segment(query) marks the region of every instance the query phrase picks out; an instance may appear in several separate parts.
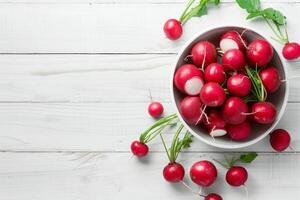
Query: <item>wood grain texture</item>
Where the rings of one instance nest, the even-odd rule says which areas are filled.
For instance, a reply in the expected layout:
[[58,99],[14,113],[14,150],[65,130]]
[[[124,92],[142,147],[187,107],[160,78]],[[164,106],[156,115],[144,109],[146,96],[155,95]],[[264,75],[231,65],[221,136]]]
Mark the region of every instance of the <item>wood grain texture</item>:
[[[180,184],[170,184],[164,181],[162,175],[162,169],[167,162],[165,154],[160,153],[150,154],[147,160],[138,160],[135,158],[131,158],[131,154],[111,154],[107,153],[101,154],[80,154],[40,153],[31,154],[25,153],[0,153],[0,185],[1,200],[22,200],[42,199],[71,200],[78,199],[91,200],[98,198],[107,200],[124,199],[138,200],[142,196],[144,200],[156,199],[193,200],[200,198],[192,194]],[[261,200],[268,199],[291,199],[300,196],[299,186],[300,187],[299,177],[300,156],[295,154],[284,154],[278,155],[260,154],[255,162],[247,167],[249,174],[247,185],[249,192],[249,199]],[[225,183],[224,178],[225,170],[217,165],[219,171],[217,182],[211,187],[203,191],[204,193],[213,192],[217,192],[221,194],[224,199],[245,199],[245,192],[243,188],[234,188],[230,187]],[[189,168],[195,161],[214,158],[222,159],[222,155],[216,154],[188,153],[178,160],[186,167],[186,180],[196,191],[198,188],[190,182],[188,175]]]
[[[132,141],[138,139],[140,133],[154,122],[146,112],[147,103],[71,103],[67,104],[51,103],[32,104],[26,103],[0,103],[0,131],[0,149],[3,151],[90,151],[113,152],[129,152],[129,147]],[[283,117],[278,126],[289,130],[293,139],[292,146],[296,151],[300,151],[300,138],[298,131],[300,128],[298,121],[300,117],[300,103],[290,103]],[[261,142],[249,148],[234,150],[235,151],[243,151],[274,152],[269,144],[268,137]],[[211,147],[195,139],[190,151],[217,152],[222,152],[225,150]],[[164,151],[159,138],[158,138],[150,144],[150,148],[154,151]],[[170,114],[174,112],[174,108],[169,103],[165,103],[166,114]],[[167,140],[170,141],[175,129],[166,131]],[[288,148],[287,152],[294,152]]]
[[[170,17],[175,18],[179,16],[184,3],[164,4],[125,4],[37,4],[33,3],[19,4],[7,4],[3,3],[0,7],[0,53],[177,53],[180,47],[193,35],[209,27],[229,24],[234,25],[247,26],[265,33],[271,36],[269,29],[263,22],[245,21],[246,12],[241,9],[239,9],[235,3],[222,4],[220,8],[211,8],[208,15],[201,18],[195,18],[188,22],[185,27],[185,34],[179,41],[175,42],[170,41],[165,38],[162,32],[163,23]],[[272,7],[280,9],[288,17],[288,26],[291,39],[296,39],[300,30],[298,23],[298,11],[300,8],[300,4],[296,3],[284,4],[286,3],[266,3],[265,7]],[[220,21],[220,13],[222,13],[222,21]],[[276,44],[276,48],[280,49],[279,45]]]
[[[67,103],[72,102],[98,102],[103,103],[108,102],[112,103],[123,102],[149,102],[149,89],[155,101],[170,102],[171,95],[169,90],[170,80],[170,72],[175,59],[176,55],[0,55],[0,102],[63,102]],[[300,78],[292,78],[300,76],[299,61],[293,62],[286,62],[290,77],[290,91],[289,102],[297,102],[300,100]]]

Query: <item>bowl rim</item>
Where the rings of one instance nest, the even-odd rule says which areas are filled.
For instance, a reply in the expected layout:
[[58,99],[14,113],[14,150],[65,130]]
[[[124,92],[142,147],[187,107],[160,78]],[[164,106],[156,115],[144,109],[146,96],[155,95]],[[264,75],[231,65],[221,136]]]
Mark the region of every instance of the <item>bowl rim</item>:
[[[233,149],[244,148],[252,145],[258,142],[267,136],[276,126],[282,117],[286,109],[287,104],[288,100],[289,90],[289,86],[288,73],[286,68],[285,63],[282,59],[282,57],[276,50],[270,41],[266,39],[268,37],[259,31],[255,31],[250,27],[245,26],[227,25],[223,25],[221,26],[211,26],[195,34],[188,40],[184,44],[180,49],[172,66],[170,77],[170,88],[172,105],[175,107],[176,113],[179,119],[188,130],[193,136],[199,139],[203,142],[211,146],[226,149]],[[244,142],[232,144],[223,144],[215,143],[212,141],[206,139],[193,131],[189,125],[185,121],[182,117],[176,104],[174,92],[174,85],[173,81],[176,68],[178,62],[185,49],[200,36],[207,32],[215,29],[228,28],[236,28],[247,29],[254,32],[258,34],[271,43],[274,50],[278,55],[283,67],[284,74],[286,79],[285,84],[286,84],[285,93],[282,106],[279,113],[278,113],[276,118],[272,125],[262,134],[256,138],[252,140]]]

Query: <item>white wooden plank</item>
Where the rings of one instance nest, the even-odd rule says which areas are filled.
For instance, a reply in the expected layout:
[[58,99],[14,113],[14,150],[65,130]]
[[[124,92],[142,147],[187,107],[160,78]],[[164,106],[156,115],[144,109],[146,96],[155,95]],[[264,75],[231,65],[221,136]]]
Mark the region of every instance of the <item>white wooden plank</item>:
[[[4,151],[101,151],[110,152],[115,151],[128,152],[132,141],[138,139],[140,133],[154,122],[148,115],[146,110],[147,108],[147,103],[88,103],[75,103],[61,104],[53,103],[49,104],[7,103],[0,103],[0,131],[0,149]],[[298,121],[300,117],[300,107],[299,103],[290,103],[278,127],[289,130],[293,139],[292,146],[296,151],[300,151],[300,138],[298,131],[300,128]],[[273,151],[269,144],[268,137],[261,142],[248,148],[234,151],[248,151],[269,152]],[[221,149],[213,148],[195,139],[195,141],[189,151],[196,151],[215,152],[224,151]],[[159,138],[158,138],[150,144],[150,148],[154,151],[164,151]],[[165,103],[166,115],[174,112],[174,107],[167,103]],[[175,129],[166,131],[167,141],[170,141]],[[288,151],[293,152],[290,148]]]
[[[0,55],[0,102],[67,102],[149,102],[149,88],[155,101],[170,102],[170,98],[169,85],[171,68],[175,59],[175,55]],[[291,79],[289,101],[300,101],[300,78]],[[297,62],[291,62],[286,65],[288,69],[290,77],[300,76],[299,61]]]
[[[45,153],[28,154],[26,153],[0,153],[0,186],[1,200],[17,200],[21,199],[26,200],[39,199],[48,200],[52,199],[63,200],[82,200],[103,199],[107,200],[124,199],[138,200],[142,197],[145,200],[156,199],[195,200],[200,198],[192,194],[180,184],[170,184],[164,181],[162,175],[162,169],[167,163],[166,156],[162,153],[150,154],[147,160],[140,161],[134,158],[129,154],[75,154]],[[299,196],[300,157],[298,154],[284,154],[278,155],[260,154],[255,162],[246,166],[249,174],[247,185],[249,192],[249,199],[261,200],[268,199],[292,199]],[[224,199],[236,200],[245,199],[245,192],[243,188],[232,188],[226,184],[224,178],[225,170],[216,164],[218,171],[218,178],[216,183],[210,188],[204,190],[205,193],[212,192],[217,192],[221,194]],[[195,190],[198,187],[190,182],[188,175],[189,168],[195,161],[214,158],[222,159],[223,154],[210,154],[191,153],[182,155],[179,160],[186,168],[186,180]]]
[[[172,42],[164,38],[162,31],[162,27],[165,20],[171,17],[178,17],[183,8],[183,3],[165,4],[33,4],[4,4],[0,5],[0,53],[113,53],[176,53],[183,43],[194,34],[202,30],[212,26],[221,26],[227,24],[245,26],[249,26],[255,30],[259,30],[270,35],[270,31],[266,25],[262,22],[250,22],[245,20],[246,13],[234,3],[222,4],[220,9],[216,8],[209,9],[209,15],[201,18],[195,18],[186,24],[184,37],[176,42]],[[299,18],[298,10],[300,9],[300,4],[296,3],[285,4],[281,3],[271,4],[267,2],[264,6],[278,8],[287,16],[289,25],[290,38],[296,40],[300,30],[297,19]],[[222,15],[222,21],[219,20]]]

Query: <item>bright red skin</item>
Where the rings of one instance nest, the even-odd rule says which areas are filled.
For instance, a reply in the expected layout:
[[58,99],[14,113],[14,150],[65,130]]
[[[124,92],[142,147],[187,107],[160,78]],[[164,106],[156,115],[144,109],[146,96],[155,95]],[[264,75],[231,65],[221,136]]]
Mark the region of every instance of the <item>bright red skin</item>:
[[265,69],[264,69],[259,72],[260,79],[261,79],[263,84],[265,88],[268,93],[272,93],[276,91],[279,87],[281,83],[281,82],[278,70],[274,67],[269,67]]
[[272,103],[268,102],[258,102],[252,105],[252,111],[250,112],[255,113],[252,115],[252,119],[256,122],[260,124],[268,124],[273,123],[276,117],[276,108]]
[[243,69],[245,65],[245,58],[243,52],[237,49],[229,49],[231,50],[227,50],[222,57],[222,64],[226,70],[236,70]]
[[164,167],[163,171],[163,175],[166,181],[171,182],[178,182],[184,179],[185,171],[182,165],[178,163],[169,163],[168,165]]
[[[227,32],[223,35],[222,36],[220,42],[223,39],[231,39],[235,41],[238,45],[239,50],[244,51],[245,49],[245,45],[247,45],[247,42],[244,37],[240,36],[242,37],[239,36],[238,32],[234,31],[230,31],[228,32]],[[241,39],[242,38],[244,42],[244,45]]]
[[143,157],[146,156],[149,150],[148,146],[147,145],[142,143],[138,141],[133,141],[131,145],[131,150],[134,155],[139,157]]
[[165,34],[168,39],[172,40],[176,40],[181,37],[183,31],[181,23],[178,20],[174,19],[170,19],[166,21],[163,28]]
[[212,194],[208,194],[204,199],[205,200],[223,200],[223,198],[219,195],[215,193],[210,193]]
[[250,123],[246,120],[240,124],[234,125],[227,125],[226,129],[229,136],[232,140],[239,141],[247,139],[250,135],[251,131],[251,127]]
[[190,176],[192,181],[197,184],[203,187],[208,187],[212,185],[215,181],[217,177],[217,170],[213,163],[210,162],[206,160],[202,160],[204,161],[201,161],[194,163],[190,170]]
[[248,95],[250,93],[251,89],[251,83],[250,79],[246,76],[242,74],[236,74],[234,75],[233,75],[228,79],[227,84],[228,91],[232,94],[240,97],[244,97]]
[[212,64],[208,65],[204,72],[204,78],[206,82],[215,82],[221,84],[225,81],[226,77],[223,66],[217,63],[210,63]]
[[242,114],[243,113],[247,113],[248,111],[248,105],[241,99],[237,97],[229,97],[223,106],[222,112],[223,118],[224,119],[226,123],[235,125],[243,122],[246,120],[247,116]]
[[286,58],[288,60],[298,59],[296,58],[300,57],[300,45],[298,43],[294,42],[290,43],[285,44],[284,49],[283,47],[282,53],[285,59]]
[[217,62],[217,52],[215,46],[211,43],[207,41],[201,41],[194,45],[191,52],[192,58],[192,60],[195,65],[201,67],[203,62],[205,56],[204,68],[205,67],[209,65],[209,64]]
[[270,135],[270,143],[274,150],[281,152],[285,150],[285,149],[289,147],[291,139],[290,135],[286,130],[282,129],[276,129],[278,130],[274,130]]
[[175,85],[180,91],[185,93],[184,88],[186,82],[194,77],[200,77],[203,81],[203,75],[201,71],[194,65],[190,64],[185,64],[183,65],[177,69],[177,70],[174,77],[174,81]]
[[198,97],[186,96],[180,103],[179,109],[182,116],[187,123],[195,125],[200,121],[200,118],[202,111],[201,107],[202,105],[200,98]]
[[251,63],[254,67],[257,64],[258,67],[262,67],[271,61],[274,52],[273,48],[270,43],[265,40],[259,39],[252,41],[249,45],[247,51],[247,58],[250,64]]
[[237,166],[233,166],[227,171],[226,176],[226,180],[229,185],[236,187],[243,185],[244,185],[248,178],[248,174],[246,169],[243,167]]
[[209,82],[204,85],[203,86],[200,92],[200,98],[203,104],[210,107],[217,107],[223,104],[226,98],[226,94],[223,88],[217,83],[213,82]]
[[162,114],[164,110],[163,105],[161,103],[157,102],[154,102],[150,103],[148,107],[148,111],[149,115],[155,118],[160,117]]
[[[226,122],[223,120],[221,112],[217,110],[211,110],[207,113],[208,119],[208,121],[204,119],[203,120],[204,125],[209,129],[220,129],[225,127],[226,126]],[[209,121],[210,123],[207,122]]]

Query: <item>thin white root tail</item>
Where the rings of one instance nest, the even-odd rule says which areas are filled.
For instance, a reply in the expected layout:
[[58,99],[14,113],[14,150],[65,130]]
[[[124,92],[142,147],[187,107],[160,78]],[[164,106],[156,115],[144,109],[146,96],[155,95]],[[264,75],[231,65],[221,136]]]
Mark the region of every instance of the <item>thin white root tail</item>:
[[246,200],[249,200],[249,193],[246,185],[243,185],[244,191],[245,189],[246,196]]
[[180,183],[186,188],[193,193],[197,195],[199,194],[191,188],[188,184],[181,180]]
[[246,116],[255,114],[256,113],[258,112],[245,113],[243,112],[242,111],[241,115],[246,115]]
[[206,59],[206,48],[205,46],[204,53],[204,58],[202,63],[201,70],[204,71],[204,67]]
[[[206,107],[206,104],[202,110],[201,114],[195,125],[199,125],[198,124],[202,119],[203,114],[204,115],[207,105]],[[206,113],[205,115],[207,116]],[[200,109],[201,109],[201,108],[200,107]]]

